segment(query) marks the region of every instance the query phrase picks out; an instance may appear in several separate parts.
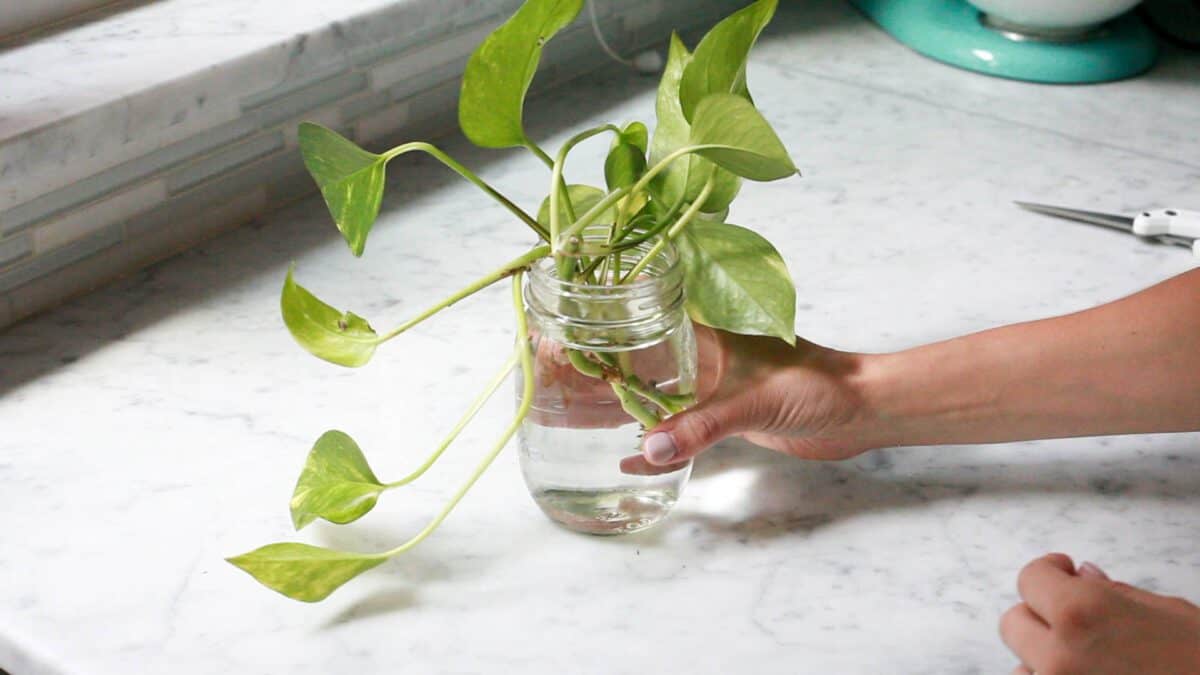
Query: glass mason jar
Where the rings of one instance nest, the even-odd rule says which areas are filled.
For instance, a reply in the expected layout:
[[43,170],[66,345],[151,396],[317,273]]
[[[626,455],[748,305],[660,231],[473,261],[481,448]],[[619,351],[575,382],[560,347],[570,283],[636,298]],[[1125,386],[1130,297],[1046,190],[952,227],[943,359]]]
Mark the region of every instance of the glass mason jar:
[[[691,461],[657,475],[625,474],[620,468],[621,459],[638,455],[644,431],[640,423],[625,411],[610,379],[582,374],[571,361],[570,349],[591,363],[607,364],[606,372],[679,401],[694,395],[697,364],[695,337],[683,306],[683,273],[675,250],[668,246],[632,282],[614,286],[563,281],[555,273],[553,259],[543,259],[528,273],[525,294],[535,359],[532,407],[519,432],[519,454],[523,477],[537,505],[552,519],[570,529],[584,533],[608,535],[640,531],[660,521],[674,505],[691,473]],[[625,272],[650,248],[645,244],[623,256]],[[640,395],[636,398],[647,409],[666,415]],[[523,384],[518,372],[517,394],[520,398]]]

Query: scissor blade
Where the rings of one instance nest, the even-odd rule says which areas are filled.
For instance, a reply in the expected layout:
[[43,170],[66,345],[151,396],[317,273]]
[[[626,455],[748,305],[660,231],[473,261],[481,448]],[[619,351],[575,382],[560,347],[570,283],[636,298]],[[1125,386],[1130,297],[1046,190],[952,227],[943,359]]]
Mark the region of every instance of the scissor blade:
[[1040,204],[1015,201],[1017,205],[1025,209],[1040,213],[1093,224],[1112,228],[1127,232],[1132,232],[1134,219],[1132,217]]

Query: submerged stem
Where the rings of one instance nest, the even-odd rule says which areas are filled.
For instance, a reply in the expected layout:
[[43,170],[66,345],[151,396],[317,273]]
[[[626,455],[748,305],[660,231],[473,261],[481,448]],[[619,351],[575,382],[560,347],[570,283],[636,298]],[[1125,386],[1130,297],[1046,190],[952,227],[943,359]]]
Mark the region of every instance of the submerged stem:
[[633,417],[646,429],[651,429],[658,425],[661,420],[656,414],[646,408],[633,392],[621,382],[611,381],[610,386],[620,402],[623,409]]

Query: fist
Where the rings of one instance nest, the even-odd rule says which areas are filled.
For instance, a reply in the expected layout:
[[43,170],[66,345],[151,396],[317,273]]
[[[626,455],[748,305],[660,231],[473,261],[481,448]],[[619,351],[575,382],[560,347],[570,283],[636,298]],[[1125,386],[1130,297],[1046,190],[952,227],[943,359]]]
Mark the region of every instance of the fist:
[[1012,673],[1026,675],[1180,675],[1200,673],[1200,608],[1181,598],[1162,596],[1114,581],[1089,562],[1076,569],[1070,557],[1054,553],[1030,562],[1018,575],[1018,592],[1023,601],[1010,609],[1000,619],[1000,633],[1004,642],[1022,662]]

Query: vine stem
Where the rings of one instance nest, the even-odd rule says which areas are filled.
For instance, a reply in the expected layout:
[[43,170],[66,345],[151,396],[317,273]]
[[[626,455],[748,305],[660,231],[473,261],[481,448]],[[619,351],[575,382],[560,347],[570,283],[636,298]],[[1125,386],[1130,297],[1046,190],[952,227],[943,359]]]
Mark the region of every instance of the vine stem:
[[[558,236],[560,228],[559,203],[560,192],[570,201],[563,176],[566,158],[570,151],[581,142],[591,137],[607,131],[619,133],[619,129],[615,125],[607,124],[588,129],[573,136],[562,145],[556,157],[551,164],[552,175],[549,201],[550,215],[550,241],[553,251],[556,255],[561,252],[561,243]],[[575,220],[574,214],[569,213],[568,217]]]
[[477,466],[473,473],[452,497],[439,514],[419,532],[407,541],[392,549],[376,554],[370,557],[385,559],[402,553],[417,545],[435,531],[503,450],[526,417],[532,405],[534,380],[533,363],[529,339],[529,334],[522,291],[522,281],[524,270],[517,270],[512,276],[512,295],[517,327],[517,348],[523,377],[522,398],[515,417],[490,451]]
[[430,143],[417,141],[400,145],[383,153],[386,162],[397,156],[413,151],[420,151],[430,155],[482,190],[502,205],[532,229],[542,240],[550,241],[549,232],[530,215],[469,169]]
[[[524,146],[529,150],[550,169],[553,171],[554,167],[554,160],[539,146],[533,141],[526,139]],[[561,179],[557,182],[558,190],[566,199],[565,205],[568,217],[573,221],[576,217],[573,205],[570,200],[565,181]],[[553,195],[554,190],[550,191]]]
[[434,464],[502,384],[519,360],[519,355],[515,351],[484,389],[476,398],[468,409],[434,452],[419,467],[403,478],[385,485],[388,489],[402,486],[412,482],[421,476]]
[[715,184],[714,176],[710,175],[697,197],[681,215],[678,219],[623,278],[620,283],[624,283],[637,277],[654,258],[659,255],[669,242],[683,230],[696,216],[712,191]]
[[534,142],[527,139],[524,145],[530,151],[549,168],[552,169],[554,162],[552,158]]
[[646,188],[650,181],[674,161],[686,155],[709,149],[717,149],[725,146],[713,144],[702,144],[682,147],[670,153],[643,174],[641,178],[629,188],[622,188],[608,193],[604,198],[576,220],[570,227],[559,236],[566,238],[577,234],[594,221],[605,210],[612,206],[616,201],[626,194],[631,193],[635,194]]
[[659,391],[655,387],[644,384],[636,375],[632,374],[632,367],[628,359],[619,354],[615,358],[610,354],[595,351],[592,356],[600,362],[591,360],[581,351],[574,349],[567,349],[568,360],[582,375],[604,380],[610,384],[626,412],[644,425],[649,421],[658,422],[656,414],[645,409],[634,395],[640,396],[655,405],[668,414],[675,414],[683,410],[693,402],[691,397],[669,394]]
[[550,251],[549,245],[540,245],[473,282],[469,285],[437,303],[395,329],[381,336],[378,341],[382,342],[392,339],[445,308],[482,289],[506,277],[511,276],[527,268],[535,261],[548,255]]
[[637,398],[628,387],[617,381],[613,381],[609,383],[612,390],[620,402],[623,409],[633,417],[646,429],[651,429],[658,425],[661,420],[656,414],[646,408]]

